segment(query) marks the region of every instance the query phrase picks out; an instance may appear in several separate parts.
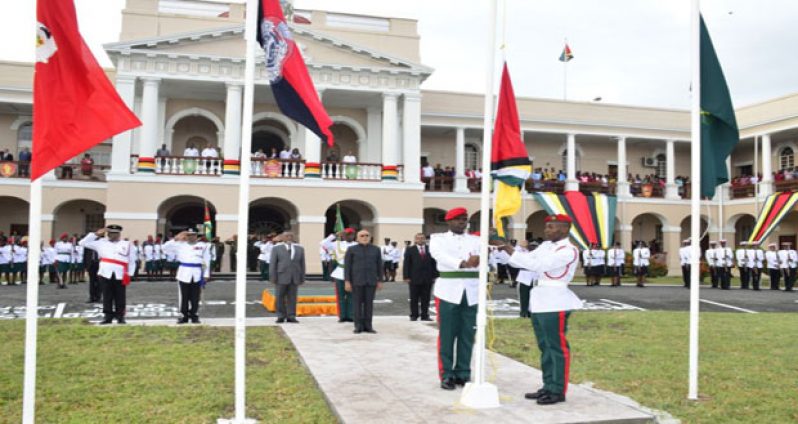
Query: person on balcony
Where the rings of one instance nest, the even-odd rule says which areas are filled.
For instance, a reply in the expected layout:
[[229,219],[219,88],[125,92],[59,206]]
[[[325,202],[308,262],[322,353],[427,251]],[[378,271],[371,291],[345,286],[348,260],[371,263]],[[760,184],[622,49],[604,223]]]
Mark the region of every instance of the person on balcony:
[[167,157],[171,156],[171,153],[167,147],[166,144],[162,144],[162,146],[156,151],[156,155],[155,155],[158,161],[159,166],[163,169],[166,165],[167,161]]
[[353,164],[357,162],[357,158],[351,150],[349,150],[342,160],[343,163],[349,163]]
[[204,160],[205,164],[206,173],[211,173],[212,170],[216,171],[218,167],[218,164],[214,164],[214,159],[217,159],[219,156],[218,152],[215,147],[212,146],[209,142],[201,152],[201,156]]
[[19,165],[18,170],[19,176],[29,176],[29,169],[30,163],[32,159],[32,154],[28,148],[24,147],[19,153]]
[[342,159],[342,163],[345,163],[344,172],[346,179],[355,179],[357,176],[357,171],[355,163],[357,163],[357,158],[350,149]]
[[[431,186],[431,182],[435,175],[434,169],[428,162],[423,165],[421,171],[422,177],[422,181],[426,185],[425,189],[429,190]],[[466,177],[468,177],[468,173],[474,171],[466,171]]]
[[80,163],[81,175],[88,177],[91,177],[93,172],[94,161],[89,153],[85,153],[83,158]]
[[300,161],[302,158],[302,156],[298,148],[295,148],[291,151],[290,160],[296,161]]
[[199,151],[192,142],[184,151],[183,156],[186,157],[199,157]]
[[288,146],[286,146],[279,152],[278,156],[280,160],[290,160],[291,156],[291,152]]
[[14,159],[13,153],[12,155],[9,150],[10,149],[4,149],[0,155],[0,160],[5,161],[13,161]]
[[270,154],[268,156],[269,159],[279,159],[279,153],[275,147],[272,147]]

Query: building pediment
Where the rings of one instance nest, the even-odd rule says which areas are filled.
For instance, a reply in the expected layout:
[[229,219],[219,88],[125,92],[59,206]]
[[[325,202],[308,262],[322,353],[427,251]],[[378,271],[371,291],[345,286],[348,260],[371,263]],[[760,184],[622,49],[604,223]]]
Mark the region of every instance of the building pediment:
[[[105,49],[114,62],[120,56],[144,55],[148,57],[207,59],[215,61],[243,62],[245,54],[244,29],[243,24],[229,27],[175,34],[165,36],[106,44]],[[433,72],[430,67],[395,57],[305,28],[297,24],[292,28],[295,39],[310,68],[321,69],[341,69],[368,70],[398,74],[407,73],[424,79]],[[264,57],[260,49],[257,54],[258,58]]]

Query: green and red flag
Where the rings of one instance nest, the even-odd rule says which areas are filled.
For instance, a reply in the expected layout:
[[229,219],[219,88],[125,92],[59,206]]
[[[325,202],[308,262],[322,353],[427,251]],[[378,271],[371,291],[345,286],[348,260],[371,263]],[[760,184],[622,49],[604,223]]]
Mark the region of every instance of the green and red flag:
[[204,234],[207,240],[210,241],[213,239],[213,226],[210,211],[208,206],[207,201],[205,201],[204,208],[204,217],[203,224]]
[[706,197],[713,197],[717,186],[729,181],[729,177],[726,160],[739,142],[739,132],[735,117],[735,113],[727,84],[710,36],[702,17],[700,21],[700,84],[701,130],[701,196]]
[[513,215],[520,209],[522,202],[521,189],[531,172],[531,163],[522,139],[516,101],[508,68],[505,62],[503,69],[498,107],[492,141],[491,160],[491,174],[496,182],[495,189],[494,222],[499,237],[505,236],[503,219]]
[[340,204],[336,204],[336,220],[334,226],[334,234],[338,234],[344,231],[345,230],[344,223],[342,217],[340,208]]
[[761,211],[748,241],[757,245],[761,244],[793,209],[798,201],[798,193],[792,192],[778,192],[768,196]]
[[574,57],[568,44],[566,43],[562,52],[559,58],[559,61],[564,62],[568,62],[574,58]]

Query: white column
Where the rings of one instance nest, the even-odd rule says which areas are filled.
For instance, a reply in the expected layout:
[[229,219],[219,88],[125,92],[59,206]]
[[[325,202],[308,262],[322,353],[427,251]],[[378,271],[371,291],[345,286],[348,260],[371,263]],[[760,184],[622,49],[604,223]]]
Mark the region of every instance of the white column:
[[759,190],[760,195],[764,197],[773,193],[773,189],[771,145],[771,139],[769,134],[762,135],[762,179]]
[[[130,174],[131,162],[130,160],[133,130],[129,130],[117,135],[113,138],[111,160],[111,174]],[[116,89],[122,99],[128,107],[132,110],[134,106],[135,96],[135,87],[136,81],[135,77],[127,76],[118,76],[116,79]]]
[[459,126],[456,130],[456,160],[455,169],[456,173],[454,191],[457,192],[465,193],[469,192],[467,181],[465,174],[465,128]]
[[674,140],[666,140],[666,191],[665,195],[666,199],[680,199],[677,186],[675,183],[675,153]]
[[567,170],[566,191],[579,191],[579,182],[577,181],[575,176],[576,172],[576,161],[575,138],[575,134],[571,133],[567,135]]
[[617,144],[617,170],[616,193],[617,196],[626,198],[631,197],[629,185],[627,178],[627,174],[626,141],[626,137],[621,136],[616,138]]
[[[234,83],[227,84],[225,119],[225,126],[226,130],[224,139],[223,150],[223,159],[230,160],[240,161],[241,148],[242,110],[242,101],[243,85]],[[225,175],[237,175],[236,166],[232,165],[223,171]]]
[[[299,126],[298,130],[304,133],[304,141],[305,149],[304,158],[306,162],[317,163],[321,162],[321,139],[314,133],[303,126]],[[318,90],[318,94],[320,101],[323,100],[323,90]]]
[[420,104],[421,98],[420,94],[412,93],[414,94],[404,94],[403,115],[402,123],[403,127],[402,133],[403,137],[402,145],[403,151],[404,181],[411,183],[420,183],[420,128],[420,117],[421,111]]
[[[390,166],[394,166],[397,164],[396,153],[396,148],[398,133],[397,111],[398,111],[397,105],[398,95],[395,93],[383,93],[383,105],[382,152],[382,163],[383,167]],[[385,176],[385,172],[383,172],[383,179]]]
[[361,153],[360,160],[364,162],[373,163],[381,163],[382,148],[381,144],[382,130],[382,115],[381,108],[377,107],[367,107],[367,137],[365,153]]
[[157,135],[158,137],[158,98],[160,79],[157,78],[143,77],[142,114],[142,127],[140,141],[139,145],[140,149],[139,170],[146,169],[146,167],[142,167],[142,162],[141,158],[153,158],[155,154],[158,144]]

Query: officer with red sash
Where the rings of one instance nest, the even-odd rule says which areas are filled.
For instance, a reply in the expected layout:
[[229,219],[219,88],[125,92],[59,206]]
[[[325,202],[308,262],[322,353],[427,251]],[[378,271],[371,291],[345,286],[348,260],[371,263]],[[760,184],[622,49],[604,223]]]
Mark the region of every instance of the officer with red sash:
[[126,296],[126,287],[135,271],[135,254],[130,242],[121,239],[122,226],[116,225],[109,225],[107,227],[88,234],[80,241],[79,245],[97,252],[99,259],[99,268],[97,274],[103,290],[103,311],[106,318],[100,324],[111,324],[115,317],[119,324],[125,324]]
[[547,405],[565,401],[568,384],[570,361],[570,350],[566,336],[568,319],[572,310],[582,309],[583,303],[568,287],[578,263],[579,251],[568,239],[572,220],[566,215],[551,215],[545,218],[544,234],[547,240],[534,251],[526,252],[514,251],[513,247],[508,244],[501,245],[501,240],[491,241],[511,255],[510,264],[540,274],[537,286],[531,291],[529,310],[532,316],[532,324],[541,354],[541,366],[544,384],[542,388],[536,392],[526,394],[525,398],[536,400],[538,404]]

